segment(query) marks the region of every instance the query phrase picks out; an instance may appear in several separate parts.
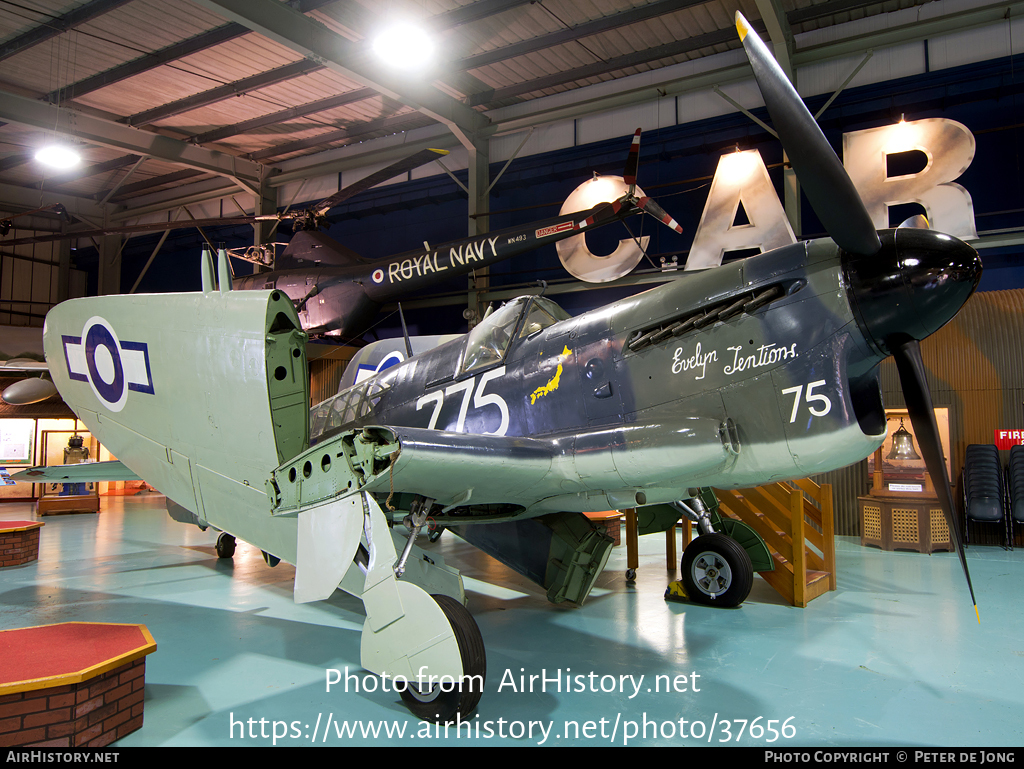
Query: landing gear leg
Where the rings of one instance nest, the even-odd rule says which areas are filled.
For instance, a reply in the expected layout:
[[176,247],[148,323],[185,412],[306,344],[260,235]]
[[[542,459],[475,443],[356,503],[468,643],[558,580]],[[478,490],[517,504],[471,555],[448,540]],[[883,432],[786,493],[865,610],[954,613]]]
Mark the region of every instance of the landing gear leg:
[[396,569],[398,557],[387,520],[374,499],[366,491],[299,513],[295,592],[296,602],[325,599],[338,587],[362,600],[366,613],[360,644],[360,662],[367,671],[396,680],[400,678],[416,689],[402,697],[416,715],[431,720],[445,720],[470,714],[480,699],[486,662],[482,639],[474,620],[459,602],[444,595],[431,595],[413,582],[397,578]]

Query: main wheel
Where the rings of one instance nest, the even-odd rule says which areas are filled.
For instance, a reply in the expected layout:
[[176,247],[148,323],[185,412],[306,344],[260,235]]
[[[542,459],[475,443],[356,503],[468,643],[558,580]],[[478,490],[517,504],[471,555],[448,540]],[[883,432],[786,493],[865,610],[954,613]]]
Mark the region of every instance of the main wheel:
[[753,569],[749,556],[742,546],[732,538],[720,533],[712,533],[697,537],[686,547],[681,563],[681,579],[688,598],[696,603],[726,607],[736,606],[743,602],[749,593],[753,583]]
[[218,536],[215,547],[218,557],[222,559],[232,558],[236,548],[236,542],[235,537],[225,532],[221,532]]
[[446,595],[432,595],[444,613],[454,632],[459,648],[463,670],[463,680],[454,682],[450,692],[444,690],[449,687],[448,681],[433,685],[430,689],[418,689],[411,681],[400,694],[407,707],[416,716],[424,720],[446,723],[455,720],[457,714],[464,720],[469,718],[481,698],[486,672],[486,656],[482,637],[475,621],[467,609],[459,602]]

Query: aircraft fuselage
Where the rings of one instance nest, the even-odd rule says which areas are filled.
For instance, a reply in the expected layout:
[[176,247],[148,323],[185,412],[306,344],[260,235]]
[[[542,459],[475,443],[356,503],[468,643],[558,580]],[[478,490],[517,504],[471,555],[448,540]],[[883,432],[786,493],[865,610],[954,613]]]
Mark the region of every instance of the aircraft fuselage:
[[[884,440],[886,429],[876,366],[887,354],[876,340],[878,308],[868,320],[862,314],[879,285],[856,288],[847,274],[850,260],[828,239],[790,246],[700,274],[693,274],[594,311],[534,330],[526,327],[537,300],[522,299],[515,326],[495,329],[500,348],[480,356],[491,340],[478,330],[376,375],[313,409],[312,440],[361,425],[403,426],[477,435],[517,436],[547,445],[551,464],[538,463],[533,485],[516,500],[489,494],[487,483],[474,484],[473,504],[518,503],[531,510],[594,510],[671,501],[693,486],[740,487],[805,476],[845,466],[870,454]],[[955,280],[948,291],[925,292],[935,328],[953,316],[968,295]],[[937,233],[900,233],[901,245],[926,237],[930,249]],[[897,284],[903,263],[877,270]]]

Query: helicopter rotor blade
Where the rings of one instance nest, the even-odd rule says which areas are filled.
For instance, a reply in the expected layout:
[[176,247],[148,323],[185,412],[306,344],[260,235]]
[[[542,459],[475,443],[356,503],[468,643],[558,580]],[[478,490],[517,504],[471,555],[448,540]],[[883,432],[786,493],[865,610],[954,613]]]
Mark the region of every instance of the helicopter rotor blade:
[[445,150],[425,149],[388,166],[344,188],[306,211],[292,214],[280,214],[276,213],[256,216],[245,216],[198,219],[90,229],[73,232],[30,236],[2,242],[6,246],[51,242],[73,238],[97,237],[112,234],[127,234],[191,228],[248,224],[261,221],[279,221],[283,219],[307,220],[314,221],[344,201],[374,186],[448,154]]
[[635,132],[624,169],[623,178],[625,182],[629,187],[629,192],[633,193],[636,184],[638,167],[640,142],[642,129],[638,128]]
[[575,224],[575,229],[583,229],[595,226],[600,226],[618,217],[620,210],[630,202],[628,195],[624,195],[616,200],[611,202],[604,203],[596,207],[591,215]]
[[669,215],[659,204],[650,197],[644,196],[637,201],[637,206],[647,213],[678,233],[682,233],[683,229],[674,218]]
[[324,216],[329,211],[351,197],[383,182],[445,156],[449,154],[448,151],[437,149],[425,149],[392,164],[359,180],[343,188],[336,193],[318,203],[310,209],[317,217]]

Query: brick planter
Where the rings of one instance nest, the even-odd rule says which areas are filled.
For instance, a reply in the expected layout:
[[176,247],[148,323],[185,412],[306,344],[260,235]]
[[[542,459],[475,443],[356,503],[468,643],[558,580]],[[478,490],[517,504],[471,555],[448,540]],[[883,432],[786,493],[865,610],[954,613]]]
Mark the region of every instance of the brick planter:
[[146,626],[91,623],[65,623],[56,625],[0,631],[0,659],[5,660],[0,672],[0,747],[28,746],[47,747],[99,747],[104,746],[140,728],[143,722],[145,656],[156,650],[156,645]]
[[40,522],[26,521],[0,521],[0,568],[19,565],[37,560],[39,543],[39,530],[44,524]]
[[621,522],[624,515],[618,511],[607,511],[605,512],[584,513],[593,526],[607,533],[613,540],[614,546],[619,546],[621,543]]

